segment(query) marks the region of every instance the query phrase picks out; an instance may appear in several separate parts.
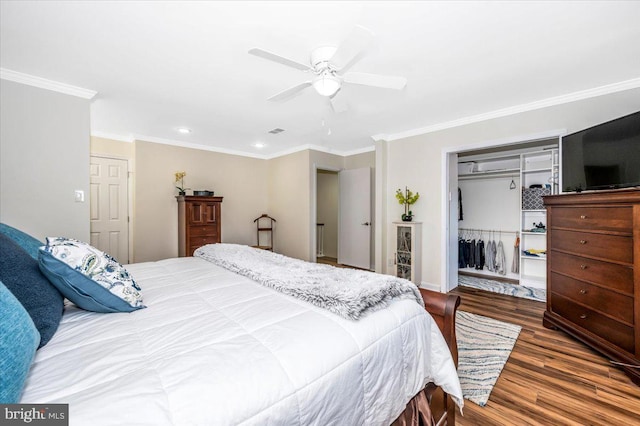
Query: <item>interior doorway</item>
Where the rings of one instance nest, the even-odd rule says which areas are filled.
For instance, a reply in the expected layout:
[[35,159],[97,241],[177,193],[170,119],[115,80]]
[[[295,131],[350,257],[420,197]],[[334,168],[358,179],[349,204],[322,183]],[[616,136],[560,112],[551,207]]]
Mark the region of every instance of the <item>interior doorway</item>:
[[340,197],[339,190],[339,179],[337,171],[318,169],[316,181],[317,182],[316,203],[316,257],[318,263],[336,264],[338,257],[338,236],[339,202]]
[[355,169],[335,169],[314,165],[312,189],[311,224],[311,261],[339,266],[349,266],[371,271],[373,265],[372,238],[373,223],[372,216],[372,175],[370,167]]

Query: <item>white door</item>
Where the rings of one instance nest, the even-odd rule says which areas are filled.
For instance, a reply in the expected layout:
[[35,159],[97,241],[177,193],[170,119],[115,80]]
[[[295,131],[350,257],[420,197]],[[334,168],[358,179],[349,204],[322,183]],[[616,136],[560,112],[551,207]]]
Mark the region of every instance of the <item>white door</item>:
[[339,171],[339,189],[340,195],[339,212],[338,263],[369,270],[371,266],[370,245],[372,224],[371,223],[371,168],[355,169]]
[[115,258],[119,263],[129,263],[128,210],[128,179],[127,160],[91,156],[90,164],[90,244]]

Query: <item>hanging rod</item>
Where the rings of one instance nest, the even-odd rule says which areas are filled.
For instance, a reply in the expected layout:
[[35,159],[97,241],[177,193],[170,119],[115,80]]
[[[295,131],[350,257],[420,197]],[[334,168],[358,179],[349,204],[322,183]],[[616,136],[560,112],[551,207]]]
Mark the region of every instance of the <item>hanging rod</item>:
[[498,233],[519,234],[520,231],[516,231],[496,230],[485,229],[475,228],[458,228],[459,231],[480,232],[491,233],[489,232]]

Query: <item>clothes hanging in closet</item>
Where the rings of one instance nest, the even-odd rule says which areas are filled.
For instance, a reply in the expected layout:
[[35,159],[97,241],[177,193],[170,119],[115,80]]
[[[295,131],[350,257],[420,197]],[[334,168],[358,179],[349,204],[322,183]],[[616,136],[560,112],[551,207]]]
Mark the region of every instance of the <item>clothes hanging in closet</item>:
[[494,272],[495,270],[495,263],[496,249],[495,240],[491,240],[487,242],[485,252],[485,262],[486,266],[489,271]]
[[481,270],[484,268],[485,258],[485,244],[483,240],[481,239],[480,238],[476,244],[475,261],[475,269],[477,270]]
[[495,272],[496,272],[502,275],[506,275],[506,258],[502,241],[500,240],[496,249],[494,245],[496,251],[495,256]]
[[468,266],[473,268],[477,265],[476,264],[477,247],[476,240],[474,239],[470,241],[469,254],[469,259]]
[[514,252],[512,264],[511,268],[511,272],[514,273],[518,274],[519,272],[519,267],[520,245],[520,241],[519,234],[516,234],[516,238],[514,246]]
[[458,267],[460,268],[464,268],[467,266],[468,258],[466,254],[467,250],[466,249],[466,243],[463,238],[459,238],[458,243]]

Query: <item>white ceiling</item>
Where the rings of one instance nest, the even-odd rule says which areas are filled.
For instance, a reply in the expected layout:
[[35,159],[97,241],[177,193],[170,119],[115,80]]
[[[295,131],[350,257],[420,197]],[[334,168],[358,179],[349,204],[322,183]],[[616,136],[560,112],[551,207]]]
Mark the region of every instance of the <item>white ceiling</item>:
[[[99,92],[90,105],[92,134],[203,146],[267,158],[305,145],[344,154],[373,148],[373,135],[397,135],[464,119],[631,80],[635,86],[640,80],[640,1],[502,2],[286,2],[157,2],[1,1],[0,67]],[[310,52],[319,45],[339,45],[358,23],[375,33],[375,43],[350,71],[406,76],[408,83],[403,91],[344,85],[341,93],[351,108],[343,114],[333,113],[326,100],[310,88],[285,104],[265,101],[269,96],[309,79],[306,73],[247,54],[251,47],[261,47],[306,64]],[[174,130],[181,125],[194,130],[187,136]],[[286,130],[277,136],[266,132],[278,127]],[[260,150],[251,145],[260,140],[268,145]]]

